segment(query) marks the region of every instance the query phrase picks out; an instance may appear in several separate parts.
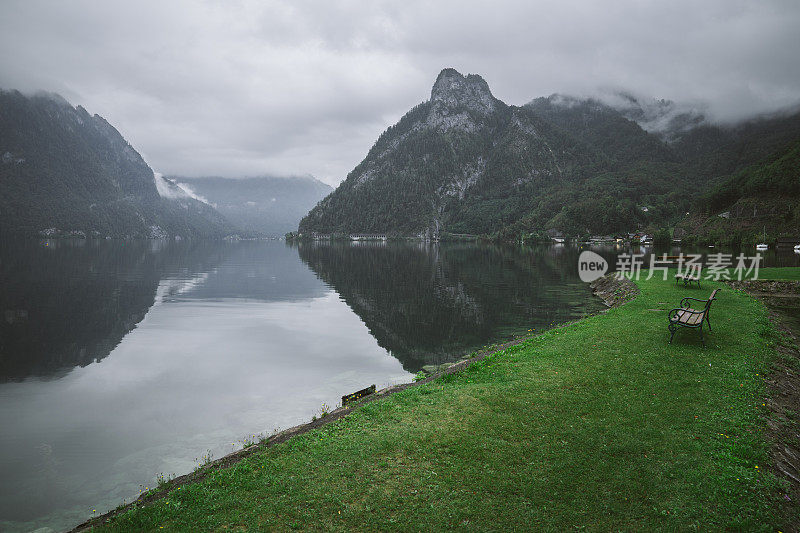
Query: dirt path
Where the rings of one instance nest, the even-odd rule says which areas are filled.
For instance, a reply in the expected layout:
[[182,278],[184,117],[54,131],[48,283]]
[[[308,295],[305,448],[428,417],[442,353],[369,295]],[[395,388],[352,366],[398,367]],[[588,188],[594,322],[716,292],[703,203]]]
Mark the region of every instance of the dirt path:
[[[770,313],[770,319],[782,335],[776,347],[780,355],[766,381],[769,393],[766,403],[772,415],[767,419],[768,437],[773,444],[770,452],[773,472],[788,482],[788,490],[782,496],[787,505],[800,501],[800,282],[759,280],[753,281],[732,282],[731,286],[742,290],[764,302]],[[791,524],[794,531],[800,531],[800,518],[795,516]]]

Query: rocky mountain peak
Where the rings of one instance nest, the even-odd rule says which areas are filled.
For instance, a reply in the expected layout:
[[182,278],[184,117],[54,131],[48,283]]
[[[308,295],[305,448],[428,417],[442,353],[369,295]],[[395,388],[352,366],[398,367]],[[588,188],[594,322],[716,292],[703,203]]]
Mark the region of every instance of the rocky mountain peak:
[[486,82],[481,76],[474,74],[464,76],[454,69],[445,67],[439,74],[431,92],[431,102],[451,108],[465,107],[483,114],[489,113],[495,109],[495,100]]

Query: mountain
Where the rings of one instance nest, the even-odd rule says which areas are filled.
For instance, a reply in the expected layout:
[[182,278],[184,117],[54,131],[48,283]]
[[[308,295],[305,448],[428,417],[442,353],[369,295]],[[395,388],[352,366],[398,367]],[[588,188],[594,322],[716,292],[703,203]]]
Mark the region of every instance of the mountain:
[[296,229],[301,218],[332,190],[330,186],[310,176],[286,178],[278,177],[260,177],[236,179],[215,177],[195,178],[172,176],[169,179],[185,189],[205,199],[230,221],[244,230],[276,236],[281,236]]
[[414,108],[381,136],[362,162],[352,171],[338,189],[301,220],[299,232],[342,233],[359,232],[413,234],[425,233],[512,234],[553,229],[570,233],[622,231],[638,223],[644,223],[660,209],[674,214],[680,208],[668,197],[673,194],[675,155],[661,140],[611,108],[590,101],[567,105],[559,99],[541,99],[523,107],[510,106],[493,97],[486,82],[476,75],[463,76],[452,69],[444,69],[434,84],[430,100]]
[[159,193],[153,171],[117,130],[99,115],[90,115],[82,106],[74,107],[58,95],[46,94],[27,96],[15,91],[0,91],[0,231],[6,233],[60,235],[71,234],[99,237],[162,237],[178,235],[185,237],[223,237],[237,230],[209,205],[189,197],[164,198]]
[[338,187],[300,222],[299,233],[381,233],[401,235],[482,234],[504,239],[518,239],[520,234],[557,231],[576,236],[591,233],[611,233],[674,225],[704,192],[800,137],[800,115],[762,117],[735,125],[713,125],[700,110],[664,100],[647,102],[621,92],[612,103],[560,95],[536,99],[521,107],[507,105],[494,97],[482,77],[445,69],[438,75],[429,100],[418,105],[380,136],[365,158]]
[[448,232],[459,233],[491,233],[518,219],[535,206],[531,200],[539,191],[548,190],[566,180],[577,180],[608,167],[607,158],[584,143],[563,133],[528,109],[506,105],[492,95],[486,82],[478,75],[463,76],[453,69],[445,69],[439,75],[432,89],[430,100],[417,106],[382,134],[364,159],[335,190],[300,222],[299,232],[346,233],[358,232],[411,234]]

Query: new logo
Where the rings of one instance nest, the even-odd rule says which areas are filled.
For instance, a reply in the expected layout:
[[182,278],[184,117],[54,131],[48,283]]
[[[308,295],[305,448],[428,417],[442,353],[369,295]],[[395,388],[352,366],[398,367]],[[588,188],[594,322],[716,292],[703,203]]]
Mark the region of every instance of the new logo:
[[608,263],[603,257],[596,253],[588,250],[581,253],[578,260],[578,270],[580,279],[584,282],[591,282],[603,276],[608,271]]

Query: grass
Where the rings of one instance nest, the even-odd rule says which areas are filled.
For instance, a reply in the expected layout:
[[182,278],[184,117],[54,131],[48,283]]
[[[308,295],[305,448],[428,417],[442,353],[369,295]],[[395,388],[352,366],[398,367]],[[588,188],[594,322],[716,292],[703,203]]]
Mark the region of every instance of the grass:
[[117,516],[103,529],[111,531],[190,531],[315,529],[320,530],[388,530],[457,529],[469,531],[526,529],[649,530],[691,530],[696,529],[777,530],[786,523],[781,484],[768,470],[765,436],[764,375],[775,355],[772,345],[776,337],[762,303],[724,286],[712,314],[713,328],[703,349],[697,331],[678,331],[672,345],[667,345],[666,313],[684,296],[706,297],[717,284],[705,283],[702,289],[683,289],[670,281],[640,281],[641,294],[636,300],[609,312],[543,333],[474,364],[459,374],[449,375],[355,409],[348,417],[253,455],[226,470],[211,470],[204,481],[171,490],[166,498]]
[[760,269],[758,279],[769,280],[787,280],[796,281],[800,280],[800,268],[796,267],[769,267]]

